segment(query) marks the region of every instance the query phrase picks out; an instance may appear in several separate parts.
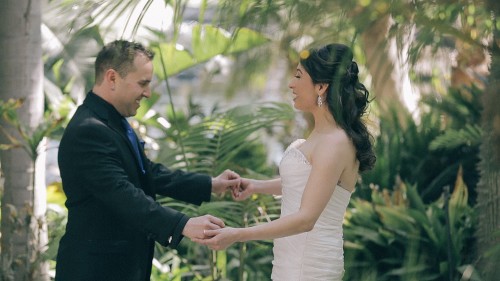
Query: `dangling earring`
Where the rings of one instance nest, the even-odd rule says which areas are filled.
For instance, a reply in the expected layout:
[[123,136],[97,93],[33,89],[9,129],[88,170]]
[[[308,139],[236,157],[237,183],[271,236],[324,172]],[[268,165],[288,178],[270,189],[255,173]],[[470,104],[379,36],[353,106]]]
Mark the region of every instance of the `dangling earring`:
[[320,95],[318,95],[317,102],[318,107],[322,107],[323,103],[323,101]]

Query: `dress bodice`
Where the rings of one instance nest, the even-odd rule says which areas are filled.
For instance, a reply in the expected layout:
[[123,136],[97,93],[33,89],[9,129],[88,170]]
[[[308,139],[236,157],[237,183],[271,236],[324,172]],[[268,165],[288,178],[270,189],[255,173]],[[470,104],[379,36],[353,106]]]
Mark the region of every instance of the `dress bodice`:
[[[311,231],[274,240],[273,280],[277,281],[286,280],[298,280],[302,281],[317,280],[341,280],[343,273],[343,248],[342,225],[345,212],[350,199],[351,193],[345,189],[337,185],[328,203]],[[294,142],[287,148],[279,165],[279,172],[281,177],[282,191],[282,197],[281,216],[287,216],[299,210],[303,193],[311,172],[312,166],[298,147],[306,140],[300,139]]]

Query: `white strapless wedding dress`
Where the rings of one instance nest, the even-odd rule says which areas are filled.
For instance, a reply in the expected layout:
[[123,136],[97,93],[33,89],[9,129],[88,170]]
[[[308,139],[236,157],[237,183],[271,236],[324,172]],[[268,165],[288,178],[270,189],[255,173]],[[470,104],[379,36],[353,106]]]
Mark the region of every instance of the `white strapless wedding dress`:
[[[343,234],[342,227],[344,215],[351,196],[350,192],[337,185],[326,207],[311,231],[274,240],[273,252],[274,256],[272,274],[272,281],[334,281],[341,280],[344,272],[343,243]],[[306,158],[298,148],[305,140],[299,139],[292,143],[286,150],[279,166],[282,188],[282,196],[281,217],[297,212],[300,206],[301,198],[311,170],[311,165]]]

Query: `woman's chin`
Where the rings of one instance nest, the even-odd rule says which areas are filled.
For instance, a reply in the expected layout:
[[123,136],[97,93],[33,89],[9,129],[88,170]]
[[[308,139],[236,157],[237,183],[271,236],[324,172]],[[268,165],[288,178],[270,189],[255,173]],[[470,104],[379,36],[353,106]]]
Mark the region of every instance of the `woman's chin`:
[[302,110],[300,108],[300,104],[299,106],[295,101],[294,99],[293,102],[293,107],[298,110]]

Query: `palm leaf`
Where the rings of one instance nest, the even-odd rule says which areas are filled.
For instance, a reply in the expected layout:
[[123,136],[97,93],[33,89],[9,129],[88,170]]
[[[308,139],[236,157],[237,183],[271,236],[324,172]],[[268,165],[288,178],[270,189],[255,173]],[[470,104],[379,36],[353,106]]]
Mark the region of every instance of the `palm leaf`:
[[269,40],[262,34],[247,28],[240,28],[232,34],[221,28],[210,25],[194,25],[192,29],[193,36],[191,46],[181,46],[176,42],[172,42],[152,44],[152,50],[157,54],[153,61],[156,75],[162,80],[179,73],[189,68],[205,62],[219,55],[228,55],[237,53],[248,50],[269,42]]
[[481,142],[482,130],[478,124],[466,124],[463,129],[456,130],[450,129],[446,131],[441,135],[437,137],[430,143],[429,148],[431,150],[437,150],[441,149],[448,150],[452,150],[459,147],[464,145],[469,146],[478,146]]
[[182,139],[177,141],[177,147],[172,150],[164,151],[160,151],[158,158],[164,163],[171,166],[181,166],[191,171],[203,172],[210,174],[217,174],[226,169],[228,164],[236,155],[240,151],[258,139],[258,131],[266,128],[268,129],[280,122],[289,120],[293,118],[293,111],[288,104],[274,103],[260,104],[239,106],[222,113],[215,114],[198,123],[191,126],[178,135]]

